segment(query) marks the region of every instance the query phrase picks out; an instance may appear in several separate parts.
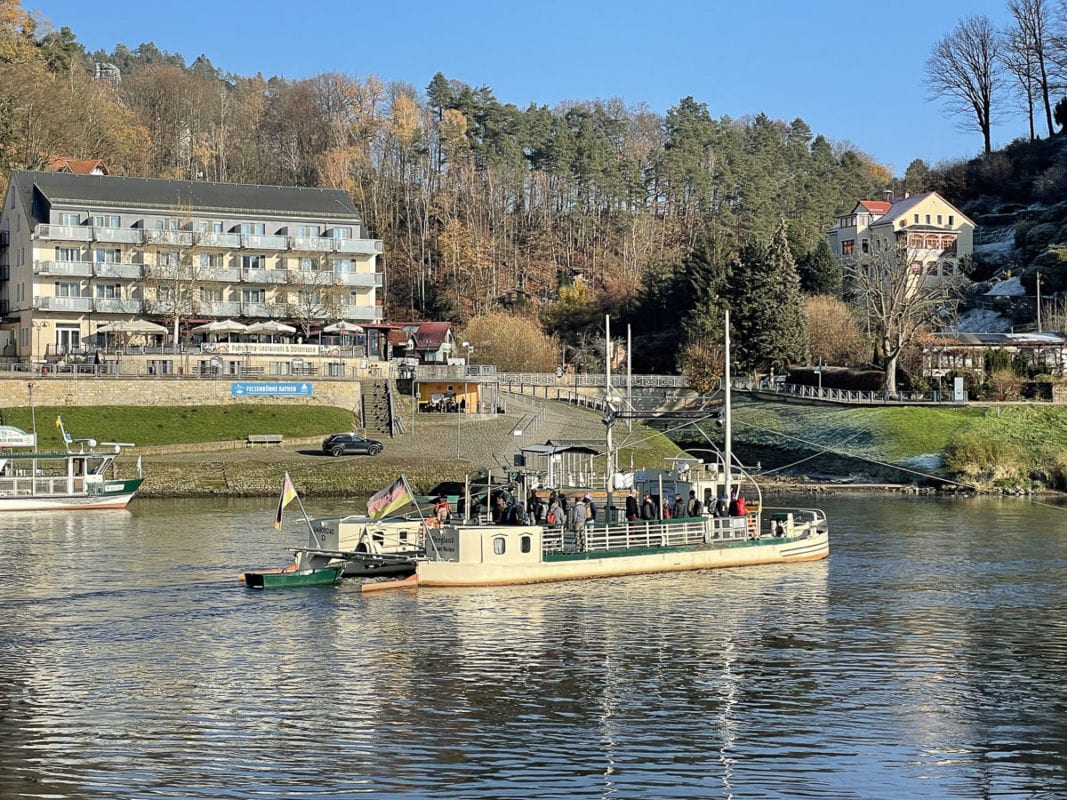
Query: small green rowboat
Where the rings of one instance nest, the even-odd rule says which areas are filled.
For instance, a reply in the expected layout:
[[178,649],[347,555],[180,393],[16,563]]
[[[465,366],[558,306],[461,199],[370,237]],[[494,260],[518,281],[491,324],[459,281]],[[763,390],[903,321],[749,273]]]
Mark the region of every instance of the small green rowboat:
[[340,581],[344,568],[344,563],[339,565],[300,570],[285,569],[243,573],[243,582],[248,588],[263,589],[332,585]]

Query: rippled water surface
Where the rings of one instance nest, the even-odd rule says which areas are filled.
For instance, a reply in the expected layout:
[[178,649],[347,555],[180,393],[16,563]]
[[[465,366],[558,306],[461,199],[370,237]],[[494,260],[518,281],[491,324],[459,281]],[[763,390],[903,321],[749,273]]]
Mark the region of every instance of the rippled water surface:
[[608,798],[813,798],[982,797],[1059,798],[1067,795],[1067,510],[1011,500],[864,498],[823,501],[831,518],[832,556],[820,563],[507,588],[384,592],[363,596],[356,585],[253,593],[235,583],[241,569],[283,564],[286,547],[304,540],[295,520],[276,533],[271,501],[203,502],[135,501],[130,511],[0,516],[0,797],[5,798]]

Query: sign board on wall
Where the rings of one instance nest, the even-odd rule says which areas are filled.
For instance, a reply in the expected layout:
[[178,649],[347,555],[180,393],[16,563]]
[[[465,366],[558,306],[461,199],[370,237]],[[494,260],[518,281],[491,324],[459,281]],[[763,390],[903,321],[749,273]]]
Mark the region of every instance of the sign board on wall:
[[313,384],[309,382],[231,382],[231,396],[238,397],[285,396],[296,397],[310,397],[313,393]]

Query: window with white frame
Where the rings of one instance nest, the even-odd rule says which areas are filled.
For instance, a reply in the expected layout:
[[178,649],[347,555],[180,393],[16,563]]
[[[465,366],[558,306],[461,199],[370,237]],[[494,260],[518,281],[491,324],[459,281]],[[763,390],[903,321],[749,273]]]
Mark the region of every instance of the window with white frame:
[[61,213],[59,216],[60,224],[66,226],[77,226],[81,224],[81,218],[79,213]]
[[265,303],[266,299],[266,293],[265,289],[242,289],[242,302],[247,303]]
[[223,266],[223,262],[222,255],[217,253],[199,253],[199,264],[201,268],[218,268]]
[[302,238],[308,238],[319,237],[321,234],[321,226],[317,225],[302,225],[296,227],[296,236]]
[[122,299],[122,288],[120,284],[103,284],[97,283],[95,286],[95,297],[98,299]]
[[263,235],[265,232],[265,223],[243,223],[239,225],[239,233],[247,235]]
[[332,228],[332,238],[337,239],[348,239],[352,238],[352,227],[344,226]]
[[121,248],[97,248],[94,252],[94,260],[96,264],[111,263],[121,263]]
[[204,286],[199,289],[200,300],[204,302],[222,302],[224,299],[224,293],[222,287],[212,287]]
[[81,249],[77,247],[56,247],[56,260],[64,262],[76,262],[82,260],[82,256]]
[[160,251],[157,255],[157,264],[160,266],[175,267],[179,266],[180,262],[179,252],[175,251]]
[[93,218],[93,226],[100,228],[116,228],[120,227],[121,220],[119,215],[95,215]]
[[350,274],[355,272],[352,258],[336,258],[331,261],[332,271],[336,274]]
[[259,254],[247,254],[241,256],[241,268],[244,270],[258,270],[266,268],[266,256]]
[[79,282],[67,282],[61,281],[54,284],[54,293],[56,297],[73,298],[81,297],[81,286]]

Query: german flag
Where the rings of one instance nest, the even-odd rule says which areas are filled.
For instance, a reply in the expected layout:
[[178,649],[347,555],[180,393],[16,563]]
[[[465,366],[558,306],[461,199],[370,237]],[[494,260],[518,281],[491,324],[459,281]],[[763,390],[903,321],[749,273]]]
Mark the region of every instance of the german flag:
[[409,488],[405,477],[401,476],[391,485],[372,496],[368,502],[368,515],[373,519],[378,519],[410,503],[414,503],[414,497]]

